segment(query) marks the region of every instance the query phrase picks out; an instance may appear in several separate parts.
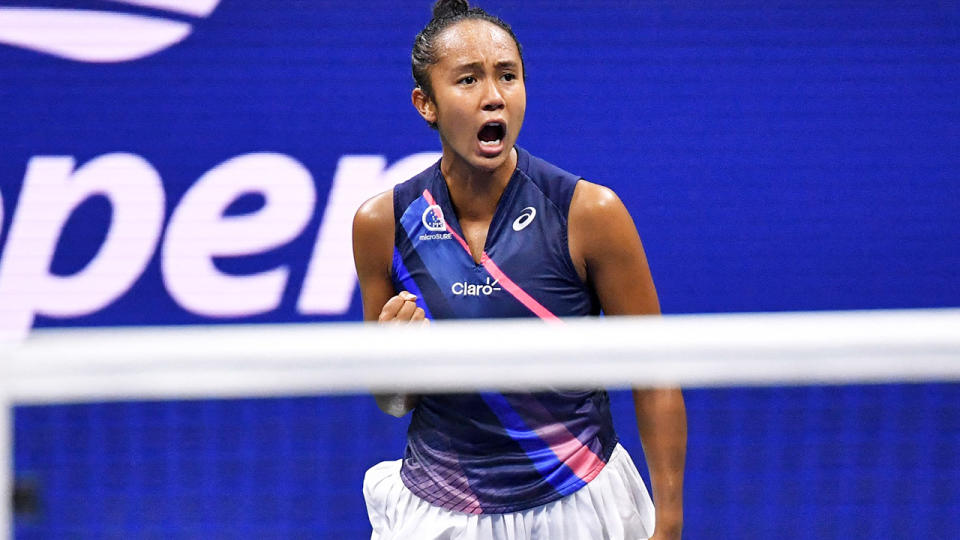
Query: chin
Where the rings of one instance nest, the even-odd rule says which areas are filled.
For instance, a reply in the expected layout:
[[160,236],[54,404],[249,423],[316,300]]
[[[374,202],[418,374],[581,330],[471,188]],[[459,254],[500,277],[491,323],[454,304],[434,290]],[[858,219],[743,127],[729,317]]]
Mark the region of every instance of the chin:
[[510,152],[504,152],[503,154],[493,157],[485,157],[479,156],[474,159],[472,164],[475,168],[489,172],[493,172],[502,166],[506,161],[506,157]]

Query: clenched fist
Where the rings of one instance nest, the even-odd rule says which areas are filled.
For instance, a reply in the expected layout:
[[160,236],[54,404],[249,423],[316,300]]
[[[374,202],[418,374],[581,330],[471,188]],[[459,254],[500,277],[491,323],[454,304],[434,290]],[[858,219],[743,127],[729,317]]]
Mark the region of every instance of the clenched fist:
[[415,322],[419,321],[430,322],[426,318],[424,310],[416,305],[416,296],[406,291],[402,291],[390,298],[383,307],[378,318],[378,322]]

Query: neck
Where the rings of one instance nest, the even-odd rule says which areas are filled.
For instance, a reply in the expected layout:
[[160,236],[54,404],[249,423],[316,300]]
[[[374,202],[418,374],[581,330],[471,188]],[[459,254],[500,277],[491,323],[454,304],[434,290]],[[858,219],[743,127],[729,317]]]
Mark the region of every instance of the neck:
[[497,205],[516,167],[518,159],[516,148],[511,148],[509,156],[500,166],[491,170],[475,168],[445,151],[441,161],[441,171],[446,181],[451,200],[460,219],[491,219]]

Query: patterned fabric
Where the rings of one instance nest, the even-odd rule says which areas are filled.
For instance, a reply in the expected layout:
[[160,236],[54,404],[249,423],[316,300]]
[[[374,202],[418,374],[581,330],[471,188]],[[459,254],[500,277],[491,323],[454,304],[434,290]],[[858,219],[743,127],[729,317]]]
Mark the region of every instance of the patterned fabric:
[[402,484],[399,472],[402,465],[400,460],[382,462],[368,470],[364,479],[363,490],[372,529],[371,540],[544,540],[646,540],[654,531],[655,509],[645,486],[629,455],[622,446],[617,445],[602,472],[585,488],[559,500],[533,508],[506,514],[468,514],[447,510],[428,503],[415,495]]
[[[577,177],[536,158],[518,147],[518,164],[497,206],[479,264],[473,259],[456,218],[439,163],[394,189],[396,240],[392,274],[395,288],[417,294],[418,302],[430,319],[512,317],[538,317],[555,322],[561,317],[596,315],[600,310],[595,293],[578,277],[567,247],[567,216]],[[436,394],[423,396],[412,417],[401,475],[404,484],[417,496],[445,509],[468,513],[508,513],[541,505],[577,491],[600,472],[617,443],[606,393],[600,390],[517,393]],[[482,347],[485,340],[497,337],[480,335],[464,347]]]

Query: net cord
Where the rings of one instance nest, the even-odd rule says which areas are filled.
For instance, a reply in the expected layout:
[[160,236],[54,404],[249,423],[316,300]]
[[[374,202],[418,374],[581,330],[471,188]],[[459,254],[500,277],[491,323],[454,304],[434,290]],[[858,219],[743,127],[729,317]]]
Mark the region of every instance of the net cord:
[[705,386],[894,382],[960,380],[960,309],[699,315],[570,319],[558,326],[530,319],[444,322],[421,326],[332,323],[36,330],[26,341],[0,349],[0,360],[6,365],[8,397],[16,404],[125,400],[248,397],[379,391],[468,391],[480,389],[536,389],[560,387]]

